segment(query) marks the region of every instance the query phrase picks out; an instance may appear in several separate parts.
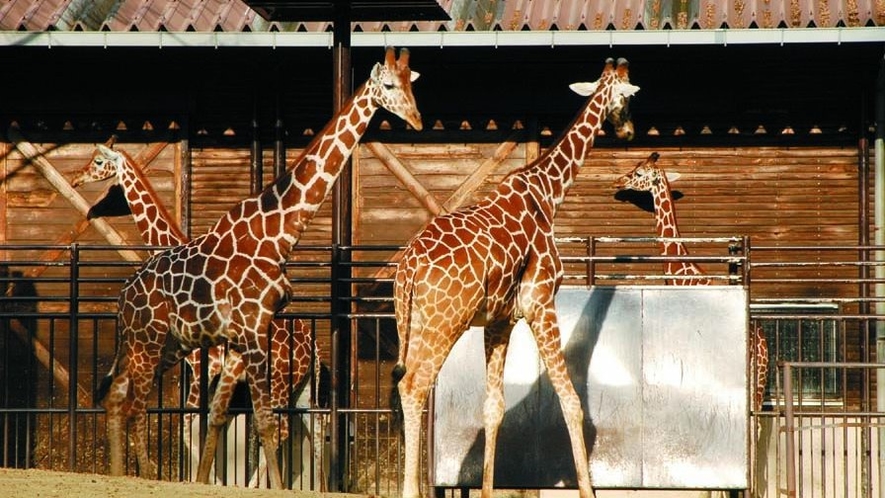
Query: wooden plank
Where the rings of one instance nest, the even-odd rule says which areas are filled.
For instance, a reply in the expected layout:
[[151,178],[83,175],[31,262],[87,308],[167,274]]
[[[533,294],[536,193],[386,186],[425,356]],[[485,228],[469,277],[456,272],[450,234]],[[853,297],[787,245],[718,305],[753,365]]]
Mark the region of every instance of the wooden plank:
[[464,202],[487,178],[490,174],[498,168],[517,146],[516,138],[521,133],[517,132],[512,135],[498,146],[493,155],[483,162],[444,203],[445,210],[453,211],[461,207]]
[[409,170],[387,147],[380,143],[376,142],[366,142],[365,145],[385,166],[406,188],[419,201],[420,205],[434,215],[438,215],[442,213],[443,209],[432,194],[425,189],[417,179],[413,176]]

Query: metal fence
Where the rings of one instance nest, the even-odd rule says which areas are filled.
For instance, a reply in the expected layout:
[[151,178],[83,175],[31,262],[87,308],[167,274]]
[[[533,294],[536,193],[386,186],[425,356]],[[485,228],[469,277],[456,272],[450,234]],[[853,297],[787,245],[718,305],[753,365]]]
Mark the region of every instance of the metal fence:
[[[877,384],[877,330],[883,322],[881,284],[874,255],[885,248],[851,246],[801,247],[753,246],[743,237],[679,239],[692,247],[691,261],[703,266],[713,285],[745,285],[750,291],[750,322],[766,331],[772,362],[765,405],[751,414],[751,491],[757,496],[869,496],[879,492],[879,421],[883,414],[875,390]],[[73,246],[3,246],[0,270],[0,466],[106,473],[105,415],[92,394],[110,366],[116,343],[116,301],[121,285],[138,264],[120,261],[119,247]],[[391,295],[393,267],[398,247],[301,247],[288,271],[297,296],[279,316],[303,319],[314,329],[314,352],[328,369],[328,382],[314,383],[274,411],[289,422],[291,437],[281,450],[286,485],[294,489],[337,490],[383,495],[398,495],[402,455],[399,429],[389,409],[390,375],[397,347]],[[564,285],[660,285],[671,279],[662,274],[661,265],[676,258],[655,255],[656,238],[570,238],[559,241],[566,272]],[[189,422],[186,415],[205,413],[208,396],[196,408],[185,403],[192,373],[184,363],[159,377],[149,405],[152,456],[159,463],[159,479],[191,480],[201,431],[199,415]],[[231,407],[232,420],[213,474],[219,483],[242,485],[260,483],[261,461],[251,426],[247,399]],[[127,473],[136,473],[134,456],[128,455]],[[130,247],[144,257],[148,248]]]

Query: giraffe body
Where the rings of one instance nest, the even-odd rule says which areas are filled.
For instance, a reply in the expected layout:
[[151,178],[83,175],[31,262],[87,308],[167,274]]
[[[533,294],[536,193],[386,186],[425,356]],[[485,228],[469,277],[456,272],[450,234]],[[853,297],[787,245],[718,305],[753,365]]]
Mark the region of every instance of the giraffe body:
[[[283,488],[276,452],[278,431],[272,413],[268,375],[270,363],[267,331],[275,314],[288,298],[289,286],[284,267],[290,253],[328,193],[361,138],[377,108],[383,106],[419,130],[423,127],[411,90],[411,82],[419,76],[408,67],[408,52],[404,49],[397,61],[394,49],[388,48],[384,64],[376,64],[370,77],[307,148],[296,164],[262,192],[237,204],[204,235],[150,257],[123,287],[119,301],[118,323],[120,339],[116,361],[105,383],[104,405],[107,411],[111,474],[123,474],[124,422],[134,419],[133,438],[142,474],[157,475],[147,453],[146,401],[156,370],[175,363],[195,348],[226,343],[229,349],[241,355],[252,398],[256,428],[263,446],[272,488]],[[224,414],[213,413],[197,478],[206,481]]]
[[632,124],[629,119],[628,100],[639,89],[628,82],[626,60],[616,67],[609,61],[598,83],[572,85],[572,89],[592,96],[567,132],[547,152],[526,167],[509,175],[489,197],[473,206],[435,218],[410,243],[396,271],[394,294],[400,349],[394,373],[402,409],[405,438],[404,498],[419,497],[418,461],[422,411],[432,385],[453,345],[470,325],[484,325],[487,372],[486,400],[483,409],[485,442],[482,497],[489,498],[493,488],[496,435],[504,415],[503,368],[512,327],[519,318],[528,322],[566,418],[582,498],[593,495],[583,431],[584,417],[581,403],[569,378],[561,348],[554,298],[562,279],[562,267],[554,241],[554,217],[606,118],[614,124],[620,137],[632,138]]
[[[646,160],[641,162],[629,173],[619,178],[615,184],[616,188],[650,192],[653,197],[657,236],[664,239],[680,237],[676,215],[675,204],[669,182],[678,179],[678,174],[665,172],[657,163],[659,157],[658,153],[652,153]],[[762,410],[767,379],[769,359],[767,341],[760,326],[755,326],[751,334],[750,363],[751,371],[756,372],[756,382],[753,388],[753,405],[756,410]],[[689,261],[666,261],[664,265],[665,275],[680,276],[667,282],[672,285],[712,285],[711,281],[697,264]],[[688,256],[688,251],[682,242],[669,240],[661,240],[661,254],[665,256]]]
[[[166,246],[180,245],[188,240],[166,209],[132,157],[124,151],[116,151],[100,144],[92,160],[70,181],[74,187],[115,177],[121,187],[143,240],[147,245]],[[283,407],[287,405],[289,393],[301,389],[310,371],[313,339],[311,328],[301,320],[291,320],[291,333],[287,320],[273,319],[269,334],[273,361],[271,377],[271,398],[273,407]],[[210,427],[222,427],[228,422],[227,412],[237,383],[245,381],[245,366],[241,356],[232,350],[226,357],[224,344],[206,348],[209,363],[207,368],[209,380],[220,376],[210,411]],[[200,399],[201,369],[201,349],[194,349],[185,359],[192,371],[186,404],[189,408],[198,408]],[[280,441],[288,438],[288,421],[283,417],[280,421]],[[188,413],[183,417],[187,440],[194,414]],[[317,376],[320,369],[318,358],[314,365]],[[215,454],[202,451],[203,455]]]

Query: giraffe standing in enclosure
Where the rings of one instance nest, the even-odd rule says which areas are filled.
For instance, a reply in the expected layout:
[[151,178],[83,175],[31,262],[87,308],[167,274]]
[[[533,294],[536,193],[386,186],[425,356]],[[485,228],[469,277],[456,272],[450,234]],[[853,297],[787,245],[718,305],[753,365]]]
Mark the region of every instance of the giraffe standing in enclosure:
[[[142,474],[157,475],[147,452],[146,400],[157,368],[177,362],[194,348],[227,342],[228,347],[242,355],[253,404],[256,428],[262,443],[272,488],[283,488],[276,452],[276,424],[272,415],[267,377],[268,357],[267,330],[276,311],[285,303],[290,287],[283,268],[291,252],[322,203],[345,163],[354,151],[376,110],[382,106],[405,120],[418,131],[423,128],[410,85],[419,75],[409,69],[408,51],[403,49],[398,60],[394,49],[388,47],[384,63],[375,65],[369,78],[306,149],[295,167],[285,172],[264,191],[237,204],[204,235],[151,257],[124,286],[119,301],[118,325],[121,337],[115,363],[101,387],[107,414],[111,474],[123,475],[124,421],[134,418],[133,442]],[[207,482],[210,464],[205,464],[213,455],[224,416],[211,421],[198,473],[200,481]]]
[[491,498],[497,432],[504,415],[503,368],[511,330],[518,319],[524,318],[529,324],[553,386],[561,403],[570,437],[581,498],[594,496],[583,432],[584,417],[581,402],[567,373],[553,299],[562,279],[562,266],[554,240],[554,218],[606,118],[615,126],[618,137],[632,139],[633,127],[629,114],[629,99],[639,88],[629,83],[627,60],[608,60],[598,82],[574,84],[570,88],[582,95],[592,95],[569,129],[544,154],[527,166],[507,176],[489,197],[473,206],[434,218],[410,243],[396,271],[394,294],[400,353],[393,373],[403,414],[405,449],[403,498],[415,498],[420,495],[418,474],[421,414],[431,387],[455,342],[470,325],[485,325],[487,384],[484,408],[485,442],[482,497]]
[[[104,145],[98,145],[91,161],[75,175],[71,182],[74,189],[87,183],[96,182],[115,177],[122,190],[138,229],[145,244],[165,247],[185,244],[188,240],[159,198],[147,179],[132,157],[124,151],[116,151]],[[271,373],[271,400],[273,408],[287,406],[289,393],[297,391],[303,387],[310,371],[311,361],[312,331],[309,325],[298,319],[292,320],[290,333],[287,320],[275,319],[271,322],[270,347],[273,363]],[[208,379],[214,379],[219,376],[216,390],[218,394],[213,398],[210,419],[217,419],[227,414],[237,381],[245,381],[244,364],[241,355],[231,350],[226,364],[224,344],[205,348],[208,360],[207,369]],[[199,408],[201,376],[201,349],[194,349],[185,359],[192,371],[186,404],[190,408]],[[280,441],[288,440],[288,421],[283,417],[280,421]],[[184,427],[187,435],[190,429],[194,414],[189,413],[184,416]],[[314,375],[320,374],[319,355],[314,364]],[[262,474],[263,469],[259,468],[258,475]]]
[[[619,189],[649,192],[653,199],[657,234],[660,238],[661,254],[665,256],[682,257],[689,256],[684,243],[677,240],[666,240],[680,237],[675,210],[675,205],[670,186],[670,181],[674,181],[680,176],[676,173],[666,173],[657,163],[659,153],[652,153],[647,159],[639,163],[632,171],[616,180],[615,185]],[[767,341],[760,326],[754,326],[751,336],[750,367],[756,376],[753,386],[753,409],[762,410],[768,374],[769,361]],[[696,285],[711,285],[711,281],[696,263],[685,261],[665,261],[664,266],[665,275],[677,277],[668,281],[671,285],[691,286]]]

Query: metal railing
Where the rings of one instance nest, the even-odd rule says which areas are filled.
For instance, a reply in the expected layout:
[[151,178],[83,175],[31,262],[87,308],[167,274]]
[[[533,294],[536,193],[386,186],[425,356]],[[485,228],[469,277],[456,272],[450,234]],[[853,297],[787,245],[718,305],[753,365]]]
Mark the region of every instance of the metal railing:
[[[116,341],[115,309],[120,287],[139,264],[121,260],[116,246],[0,246],[6,261],[0,268],[0,459],[2,465],[101,473],[105,471],[104,414],[92,394],[109,366]],[[288,271],[296,296],[280,316],[307,320],[315,330],[320,358],[339,376],[324,395],[338,400],[325,406],[293,400],[275,411],[279,417],[288,417],[299,442],[286,450],[284,460],[289,468],[306,466],[306,472],[288,472],[287,485],[301,489],[333,489],[389,495],[398,494],[401,453],[398,428],[388,406],[390,372],[397,346],[392,296],[392,278],[399,246],[299,247]],[[885,282],[872,276],[873,254],[885,248],[869,246],[782,247],[752,246],[745,237],[687,238],[676,240],[692,247],[692,257],[659,256],[655,247],[665,239],[651,238],[570,237],[558,241],[565,272],[564,285],[656,285],[687,277],[665,276],[660,268],[671,261],[699,263],[711,284],[747,286],[751,296],[750,321],[767,327],[773,360],[795,365],[813,360],[874,365],[875,327],[885,319],[875,308],[885,297],[875,295],[875,285]],[[160,379],[150,404],[152,436],[162,479],[187,480],[191,477],[190,446],[182,416],[200,411],[184,404],[190,373],[183,365]],[[754,430],[765,424],[783,425],[788,404],[803,407],[791,414],[796,428],[813,413],[806,406],[809,401],[866,414],[875,399],[872,380],[854,372],[836,378],[835,389],[814,397],[809,383],[801,397],[789,404],[772,379],[765,410],[752,413]],[[754,462],[754,486],[761,490],[789,468],[787,460],[775,458],[767,466]],[[226,465],[252,469],[258,466],[257,450],[248,447],[245,456]],[[231,431],[229,449],[249,443],[249,424]],[[237,406],[231,411],[248,422],[248,406]],[[221,476],[242,485],[240,474],[219,472]],[[761,439],[755,460],[767,459]],[[149,247],[126,247],[146,257]],[[346,332],[336,339],[333,329]],[[796,467],[797,484],[803,471]],[[831,457],[823,465],[836,465]]]

